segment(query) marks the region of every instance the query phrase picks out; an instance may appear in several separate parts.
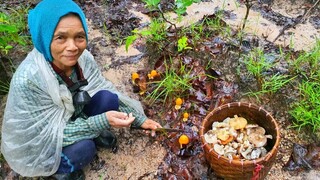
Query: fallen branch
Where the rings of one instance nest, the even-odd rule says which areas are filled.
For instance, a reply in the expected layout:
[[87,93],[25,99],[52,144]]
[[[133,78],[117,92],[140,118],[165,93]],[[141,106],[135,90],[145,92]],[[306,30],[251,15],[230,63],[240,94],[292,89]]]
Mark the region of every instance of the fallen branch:
[[300,17],[298,16],[294,21],[294,23],[290,24],[286,24],[280,31],[278,35],[273,41],[274,42],[283,34],[284,34],[285,31],[295,26],[300,23],[304,22],[307,19],[308,15],[314,7],[318,6],[317,5],[320,1],[320,0],[318,0],[313,6],[308,9],[308,11],[307,11]]

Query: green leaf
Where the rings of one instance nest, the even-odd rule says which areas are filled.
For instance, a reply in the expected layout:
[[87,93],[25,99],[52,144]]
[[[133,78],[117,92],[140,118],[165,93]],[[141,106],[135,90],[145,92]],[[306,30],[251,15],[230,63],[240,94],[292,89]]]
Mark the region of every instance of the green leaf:
[[128,47],[137,39],[137,35],[131,35],[133,36],[128,36],[126,39],[126,43],[125,48],[128,53]]
[[14,26],[10,25],[0,24],[0,32],[6,32],[13,33],[18,32],[18,29]]

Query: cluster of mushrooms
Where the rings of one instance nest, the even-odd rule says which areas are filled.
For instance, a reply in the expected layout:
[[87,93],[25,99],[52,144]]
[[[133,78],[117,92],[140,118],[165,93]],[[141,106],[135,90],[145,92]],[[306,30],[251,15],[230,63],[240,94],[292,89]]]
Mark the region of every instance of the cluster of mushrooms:
[[241,160],[253,160],[264,156],[267,154],[267,150],[265,148],[268,138],[272,139],[272,135],[265,135],[266,132],[264,128],[256,124],[249,124],[245,118],[235,115],[233,118],[227,118],[221,122],[214,122],[212,125],[212,129],[205,133],[204,136],[205,141],[210,145],[212,145],[215,152],[222,156],[224,156],[230,160],[236,159]]

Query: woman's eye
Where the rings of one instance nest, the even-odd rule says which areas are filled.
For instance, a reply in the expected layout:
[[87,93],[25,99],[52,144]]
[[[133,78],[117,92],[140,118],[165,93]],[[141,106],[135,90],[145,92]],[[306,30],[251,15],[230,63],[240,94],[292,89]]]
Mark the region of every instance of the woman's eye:
[[85,39],[85,36],[77,36],[78,39]]
[[59,40],[63,40],[65,38],[62,36],[56,36],[56,38],[54,39]]

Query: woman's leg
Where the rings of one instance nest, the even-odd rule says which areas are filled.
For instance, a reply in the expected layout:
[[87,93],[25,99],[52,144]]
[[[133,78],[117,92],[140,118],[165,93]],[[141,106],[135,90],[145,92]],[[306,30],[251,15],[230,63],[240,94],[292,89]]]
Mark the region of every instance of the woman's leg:
[[[86,105],[85,106],[83,110],[84,113],[88,116],[92,116],[107,112],[108,111],[113,110],[117,111],[119,108],[119,100],[117,95],[107,90],[101,90],[96,93],[91,99],[90,103]],[[106,130],[102,132],[101,133],[98,137],[93,140],[98,147],[109,148],[115,148],[117,143],[117,139],[115,135],[110,131]]]
[[58,174],[67,173],[71,173],[82,169],[83,168],[91,162],[92,162],[96,154],[96,148],[95,144],[93,140],[83,140],[63,148],[61,157],[61,161],[58,169],[56,173]]
[[84,106],[83,112],[88,116],[92,116],[96,115],[112,110],[118,110],[119,106],[119,100],[117,95],[107,90],[100,90],[102,91],[98,91],[91,99],[90,103]]

